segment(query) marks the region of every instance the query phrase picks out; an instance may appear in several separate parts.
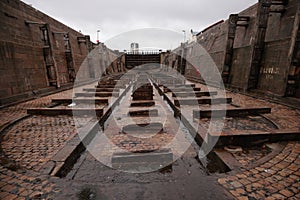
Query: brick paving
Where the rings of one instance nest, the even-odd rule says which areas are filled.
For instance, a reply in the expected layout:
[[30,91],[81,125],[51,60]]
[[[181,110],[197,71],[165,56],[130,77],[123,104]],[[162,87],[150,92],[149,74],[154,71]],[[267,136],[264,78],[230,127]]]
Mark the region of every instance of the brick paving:
[[[7,155],[9,159],[16,161],[20,166],[37,171],[54,155],[64,146],[67,141],[74,137],[77,133],[75,123],[73,117],[61,115],[49,117],[50,116],[33,116],[22,121],[18,123],[9,130],[8,130],[3,138],[1,143],[3,151]],[[85,124],[90,118],[86,117],[81,119],[77,117],[76,120],[81,124]]]
[[295,130],[296,129],[300,130],[299,116],[300,118],[300,110],[295,109],[282,105],[265,101],[267,100],[258,99],[240,94],[229,92],[227,92],[226,96],[234,98],[233,99],[233,104],[239,105],[243,107],[252,107],[256,106],[263,107],[268,107],[272,108],[272,112],[270,114],[266,114],[262,115],[264,116],[271,120],[281,129],[291,129]]
[[[68,90],[53,94],[42,97],[38,97],[35,99],[21,103],[11,106],[5,107],[1,109],[0,110],[1,115],[0,116],[0,128],[4,125],[9,123],[10,122],[23,116],[26,115],[28,107],[29,108],[38,108],[47,107],[51,105],[51,100],[54,98],[72,98],[73,90],[74,89],[69,89],[71,90]],[[75,91],[80,90],[85,87],[93,86],[96,84],[89,84],[91,85],[87,85],[79,87]]]
[[[92,118],[88,117],[78,117],[74,118],[70,116],[58,115],[60,116],[37,116],[33,115],[18,122],[4,132],[1,139],[1,150],[7,158],[1,157],[3,166],[0,165],[0,199],[5,199],[9,200],[18,199],[51,199],[59,190],[55,183],[56,177],[43,176],[38,173],[42,166],[64,146],[66,142],[73,138],[77,132],[76,128],[83,127],[84,124]],[[61,92],[21,103],[0,109],[0,127],[26,115],[28,108],[40,108],[50,106],[52,98],[72,98],[73,89]],[[89,87],[87,86],[78,87],[78,91],[83,87]],[[6,162],[12,162],[7,165]]]
[[24,173],[17,172],[9,170],[1,166],[0,167],[0,200],[16,200],[39,199],[45,199],[50,200],[56,193],[60,191],[55,185],[56,178],[47,176],[43,176],[36,174],[30,174],[30,172]]
[[289,142],[283,151],[273,158],[266,162],[254,168],[242,170],[242,172],[222,178],[218,179],[218,182],[225,188],[230,191],[231,194],[238,199],[267,199],[271,200],[276,199],[295,199],[295,200],[300,198],[300,142]]
[[263,146],[245,147],[243,147],[241,152],[237,152],[233,153],[232,154],[237,161],[241,164],[241,168],[247,168],[252,165],[256,163],[257,163],[258,160],[266,156],[272,152],[272,149],[271,149],[265,145],[261,145]]
[[[56,177],[42,176],[38,174],[38,170],[69,140],[76,134],[74,118],[66,116],[57,116],[53,117],[45,116],[32,116],[17,123],[11,128],[7,130],[1,144],[4,152],[11,159],[17,162],[22,168],[15,171],[10,170],[0,165],[0,199],[50,199],[59,190],[55,183]],[[290,142],[284,149],[284,150],[272,159],[258,166],[251,169],[246,168],[248,164],[254,162],[268,153],[256,151],[254,156],[245,158],[246,154],[235,157],[244,166],[239,173],[224,176],[217,181],[234,196],[238,199],[300,199],[300,142]],[[228,92],[226,97],[233,97],[233,103],[245,107],[264,106],[272,108],[272,113],[263,115],[275,123],[280,129],[300,129],[299,121],[300,111],[284,106],[239,94]],[[29,101],[5,108],[1,109],[0,127],[7,123],[26,115],[26,108],[50,106],[52,98],[70,98],[72,94],[72,90],[66,91]],[[127,150],[136,151],[145,149],[149,149],[152,145],[141,142],[132,142],[130,136],[122,134],[117,134],[107,135],[114,144]],[[152,138],[150,144],[157,143],[157,146],[152,146],[155,149],[160,147],[159,143],[165,144],[175,137],[173,134],[165,133]],[[229,123],[234,124],[241,127],[244,126],[243,121],[238,122],[230,121]],[[266,123],[259,129],[273,128],[270,124]],[[84,124],[89,118],[78,119],[80,124]],[[122,142],[131,140],[131,143]],[[255,117],[253,123],[257,122]]]
[[1,114],[0,119],[0,127],[8,123],[25,115],[26,115],[28,107],[29,108],[38,108],[47,107],[51,105],[51,102],[52,98],[60,98],[67,97],[71,98],[73,90],[69,90],[62,92],[51,95],[50,95],[32,100],[18,104],[16,105],[3,108],[0,110]]
[[[263,114],[263,116],[270,120],[277,125],[279,129],[284,129],[299,130],[300,128],[299,118],[300,116],[300,110],[292,108],[282,105],[275,103],[270,102],[266,100],[262,99],[255,98],[241,94],[228,91],[226,91],[226,97],[228,98],[232,98],[232,105],[234,105],[240,107],[245,107],[245,108],[249,107],[253,108],[254,107],[270,107],[272,110],[270,114]],[[218,89],[201,84],[196,84],[196,87],[201,87],[201,91],[209,91],[207,90],[221,92],[221,94],[223,94],[222,90],[218,90]],[[265,120],[260,121],[266,125],[263,125],[270,128],[270,124],[265,122]]]

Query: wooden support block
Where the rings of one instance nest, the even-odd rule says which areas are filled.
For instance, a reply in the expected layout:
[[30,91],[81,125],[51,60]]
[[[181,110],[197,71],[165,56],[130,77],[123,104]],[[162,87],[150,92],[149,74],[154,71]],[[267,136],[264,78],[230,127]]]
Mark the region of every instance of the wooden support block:
[[30,109],[27,109],[27,114],[36,115],[46,115],[50,116],[61,115],[77,116],[84,115],[95,115],[99,117],[103,115],[103,109],[101,108],[90,109],[88,108],[34,108]]
[[147,172],[161,169],[161,168],[172,164],[173,160],[173,154],[171,150],[172,149],[163,149],[161,150],[153,151],[153,152],[145,150],[145,153],[134,152],[130,152],[114,153],[112,157],[112,167],[116,169],[121,170],[133,172]]
[[118,85],[98,85],[94,87],[99,88],[110,88],[125,89],[126,87],[126,85],[122,85],[116,84]]
[[189,97],[196,96],[194,97],[210,96],[217,95],[217,91],[214,91],[210,92],[180,92],[174,93],[173,91],[172,96],[173,97]]
[[134,101],[131,103],[131,107],[150,107],[155,105],[155,102],[151,100],[146,100],[142,101]]
[[196,118],[211,118],[213,112],[213,117],[225,117],[223,116],[230,117],[234,117],[253,116],[258,116],[256,115],[271,113],[271,108],[233,108],[235,109],[230,109],[224,110],[226,109],[205,110],[194,110],[193,113],[193,117]]
[[70,99],[72,98],[67,98],[65,99],[52,99],[53,104],[54,103],[69,104],[70,104],[74,102],[77,104],[108,104],[108,98],[78,98]]
[[172,87],[168,88],[169,87],[164,87],[164,93],[171,92],[200,92],[201,90],[201,88],[192,87],[188,88],[176,88]]
[[181,105],[195,105],[208,104],[212,105],[217,104],[227,104],[232,102],[232,98],[197,98],[193,99],[175,99],[174,102],[175,106],[181,107],[179,106]]
[[74,94],[76,95],[74,96],[79,97],[111,97],[109,96],[118,97],[119,95],[119,93],[117,92],[79,92]]
[[119,92],[120,90],[121,89],[113,88],[84,88],[83,91],[92,92]]
[[132,124],[125,126],[122,128],[122,132],[126,134],[154,134],[161,133],[163,130],[163,124],[159,123],[151,123],[149,124]]
[[138,117],[143,116],[147,117],[145,116],[158,116],[158,110],[156,109],[152,109],[148,110],[143,110],[129,111],[129,116],[134,117]]

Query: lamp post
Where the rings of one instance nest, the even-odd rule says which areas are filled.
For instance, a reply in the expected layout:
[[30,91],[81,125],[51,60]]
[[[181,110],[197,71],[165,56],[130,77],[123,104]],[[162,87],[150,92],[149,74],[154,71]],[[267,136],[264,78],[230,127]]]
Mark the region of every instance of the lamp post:
[[97,30],[97,42],[96,40],[97,44],[99,44],[99,34],[100,30]]
[[186,31],[184,30],[182,30],[184,37],[184,41],[183,42],[187,41],[186,40]]

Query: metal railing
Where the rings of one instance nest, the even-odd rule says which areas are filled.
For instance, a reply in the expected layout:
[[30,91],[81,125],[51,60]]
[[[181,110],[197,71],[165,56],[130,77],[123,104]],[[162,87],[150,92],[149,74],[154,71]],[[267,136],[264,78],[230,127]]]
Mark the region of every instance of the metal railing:
[[160,54],[163,52],[160,50],[151,50],[149,51],[128,51],[124,52],[125,54],[132,55],[155,55]]

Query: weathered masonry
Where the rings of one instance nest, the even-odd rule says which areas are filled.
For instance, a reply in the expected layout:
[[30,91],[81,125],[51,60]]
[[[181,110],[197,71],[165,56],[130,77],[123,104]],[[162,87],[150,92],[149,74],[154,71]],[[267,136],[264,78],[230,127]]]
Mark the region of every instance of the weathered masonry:
[[[228,87],[243,90],[255,89],[255,90],[273,94],[274,95],[300,97],[300,31],[299,27],[300,21],[300,0],[259,0],[259,2],[251,7],[237,14],[231,14],[228,20],[219,22],[205,29],[197,35],[197,41],[208,51],[218,68],[222,76],[224,82]],[[191,59],[200,54],[199,52],[193,52],[193,44],[189,43],[184,43],[177,50],[177,55],[166,55],[165,64],[176,69],[189,78],[193,80],[197,80],[201,79],[194,69],[189,63],[185,61]]]
[[[98,78],[103,74],[112,74],[129,70],[138,65],[153,63],[160,63],[176,70],[191,80],[196,81],[202,81],[201,72],[197,72],[189,60],[196,60],[201,58],[201,52],[197,52],[192,43],[184,43],[172,53],[155,52],[143,54],[122,54],[111,50],[101,43],[96,45],[90,41],[90,37],[78,32],[24,3],[18,0],[5,0],[0,2],[0,105],[26,98],[42,93],[73,85],[75,77],[83,82]],[[200,32],[197,36],[198,43],[202,45],[211,56],[227,87],[242,90],[254,90],[281,96],[300,97],[300,0],[260,0],[257,4],[237,14],[231,14],[227,20],[218,22]],[[83,67],[85,69],[78,75],[78,70]],[[210,65],[204,65],[207,69]]]
[[[77,72],[90,51],[97,46],[101,52],[101,61],[98,57],[97,69],[94,64],[87,64],[88,69],[87,73],[81,74],[81,80],[86,81],[98,77],[104,70],[100,71],[112,62],[115,57],[115,53],[107,48],[101,43],[97,45],[91,42],[89,35],[84,35],[59,22],[43,13],[18,0],[5,0],[0,2],[0,105],[20,99],[28,98],[37,93],[41,93],[72,85],[75,79]],[[107,73],[115,70],[108,68]]]

